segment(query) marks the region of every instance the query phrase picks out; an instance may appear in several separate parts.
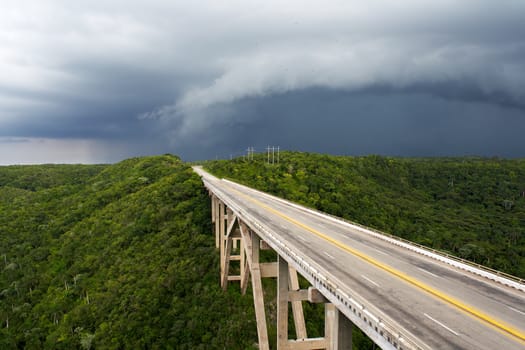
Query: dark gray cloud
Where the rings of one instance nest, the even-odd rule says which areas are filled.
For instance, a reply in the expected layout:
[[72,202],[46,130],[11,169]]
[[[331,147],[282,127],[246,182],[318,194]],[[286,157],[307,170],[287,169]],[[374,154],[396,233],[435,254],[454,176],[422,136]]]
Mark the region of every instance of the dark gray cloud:
[[[471,154],[525,156],[525,146],[516,138],[517,130],[525,130],[525,4],[522,0],[478,1],[387,0],[310,2],[237,1],[196,3],[170,0],[134,1],[65,1],[7,0],[0,13],[0,146],[11,159],[33,159],[29,145],[40,145],[41,160],[46,162],[44,148],[68,159],[83,154],[79,161],[110,161],[138,154],[174,152],[188,159],[227,156],[253,144],[280,143],[283,147],[335,153],[417,155]],[[65,143],[78,152],[66,157],[56,149]]]
[[[525,115],[522,110],[478,101],[452,101],[429,94],[415,93],[388,93],[329,91],[322,89],[308,89],[262,98],[251,98],[239,102],[233,119],[238,118],[242,121],[212,129],[204,129],[195,137],[205,140],[211,138],[216,146],[213,150],[218,157],[226,158],[230,155],[240,155],[248,146],[253,146],[262,153],[268,145],[278,145],[282,148],[350,155],[379,154],[397,156],[455,156],[472,155],[522,157],[525,146],[523,135],[525,128]],[[209,157],[210,147],[199,148],[192,145],[184,149],[184,153],[193,158],[204,159]]]

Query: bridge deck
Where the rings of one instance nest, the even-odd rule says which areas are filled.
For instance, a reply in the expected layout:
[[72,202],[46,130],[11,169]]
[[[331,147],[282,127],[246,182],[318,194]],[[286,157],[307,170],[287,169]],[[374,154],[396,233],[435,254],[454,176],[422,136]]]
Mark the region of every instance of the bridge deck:
[[345,222],[323,217],[296,205],[292,205],[260,192],[212,177],[208,173],[200,173],[231,200],[270,230],[278,234],[288,247],[328,273],[328,279],[341,290],[363,297],[383,314],[394,320],[415,337],[432,348],[449,349],[525,349],[525,293],[451,266],[392,244],[352,227]]

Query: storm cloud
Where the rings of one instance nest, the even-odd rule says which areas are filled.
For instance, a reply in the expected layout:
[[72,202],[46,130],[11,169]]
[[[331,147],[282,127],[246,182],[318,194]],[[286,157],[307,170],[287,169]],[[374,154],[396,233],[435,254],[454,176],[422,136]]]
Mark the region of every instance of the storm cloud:
[[[520,0],[482,1],[7,1],[0,13],[0,163],[41,161],[109,162],[133,155],[173,152],[187,159],[226,157],[252,145],[278,144],[286,148],[343,154],[525,156],[525,3]],[[49,144],[49,157],[32,153],[32,145]],[[57,152],[59,145],[69,144],[70,155]]]

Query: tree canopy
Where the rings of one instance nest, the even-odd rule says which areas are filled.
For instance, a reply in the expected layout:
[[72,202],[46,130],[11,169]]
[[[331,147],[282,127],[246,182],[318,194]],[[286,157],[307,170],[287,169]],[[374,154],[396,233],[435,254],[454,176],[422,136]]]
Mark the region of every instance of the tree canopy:
[[189,166],[176,157],[166,155],[130,159],[114,165],[53,165],[0,167],[0,348],[55,349],[89,348],[140,349],[171,348],[175,349],[249,348],[257,338],[251,296],[242,297],[234,287],[225,294],[220,288],[217,255],[211,233],[209,200],[200,180]]
[[[219,263],[211,227],[209,198],[199,178],[186,163],[171,155],[129,159],[113,165],[45,165],[0,167],[0,348],[55,349],[128,349],[254,349],[257,338],[251,291],[243,297],[233,285],[224,293],[219,286]],[[242,159],[206,162],[205,167],[211,172],[277,195],[521,277],[525,277],[525,161],[475,158],[408,159],[373,156],[345,157],[293,152],[283,152],[279,164],[267,164],[264,155],[257,155],[249,162]],[[308,334],[322,335],[323,325],[322,308],[306,304]],[[264,280],[268,319],[275,318],[275,282]],[[368,349],[374,346],[354,326],[354,349]],[[270,337],[275,337],[275,324],[269,322]]]

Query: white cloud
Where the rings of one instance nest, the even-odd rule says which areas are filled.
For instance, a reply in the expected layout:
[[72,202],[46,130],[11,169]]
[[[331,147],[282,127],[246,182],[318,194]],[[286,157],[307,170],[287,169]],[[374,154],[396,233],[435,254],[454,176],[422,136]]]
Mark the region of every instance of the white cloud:
[[100,148],[97,142],[93,140],[64,140],[37,138],[0,138],[0,165],[19,164],[65,163],[96,163],[101,158],[97,158],[96,150]]
[[129,157],[134,156],[167,153],[154,142],[144,143],[144,140],[136,140],[135,144],[130,144],[125,140],[109,140],[74,138],[5,137],[0,137],[0,165],[23,164],[64,163],[80,163],[85,164],[108,163],[113,163]]

